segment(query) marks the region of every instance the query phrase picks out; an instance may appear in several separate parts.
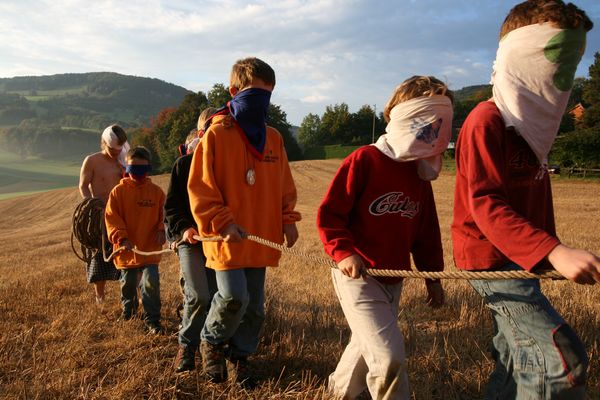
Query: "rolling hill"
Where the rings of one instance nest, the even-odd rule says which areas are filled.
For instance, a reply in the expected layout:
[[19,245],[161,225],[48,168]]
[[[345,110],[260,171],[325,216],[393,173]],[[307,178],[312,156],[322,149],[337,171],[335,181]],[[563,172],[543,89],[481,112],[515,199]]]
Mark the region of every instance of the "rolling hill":
[[42,123],[77,128],[99,129],[114,121],[127,126],[135,126],[146,122],[163,108],[177,106],[189,91],[182,87],[156,79],[118,74],[111,72],[96,72],[79,74],[62,74],[47,76],[32,76],[8,78],[0,78],[0,126],[11,126],[18,125],[28,119],[38,120]]

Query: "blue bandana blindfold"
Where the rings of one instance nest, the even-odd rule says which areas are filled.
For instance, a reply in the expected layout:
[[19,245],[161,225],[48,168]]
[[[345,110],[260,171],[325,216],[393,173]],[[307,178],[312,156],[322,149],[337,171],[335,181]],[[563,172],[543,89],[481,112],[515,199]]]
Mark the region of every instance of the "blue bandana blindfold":
[[271,92],[263,89],[251,88],[242,91],[236,94],[228,104],[229,111],[233,117],[243,130],[251,145],[255,149],[261,154],[263,153],[266,141],[266,127],[267,113],[270,102]]
[[144,178],[147,174],[151,172],[153,166],[149,165],[136,165],[128,164],[125,169],[125,172],[131,175],[135,178],[139,179]]

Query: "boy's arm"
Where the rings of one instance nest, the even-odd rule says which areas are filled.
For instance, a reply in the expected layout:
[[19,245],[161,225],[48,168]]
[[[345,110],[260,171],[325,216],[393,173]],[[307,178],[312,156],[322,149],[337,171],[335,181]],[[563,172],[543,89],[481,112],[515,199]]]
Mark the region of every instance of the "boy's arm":
[[161,245],[165,243],[166,236],[165,234],[164,215],[165,195],[162,189],[158,186],[159,200],[159,205],[158,212],[159,210],[158,222],[156,228],[157,235],[156,233],[157,242]]
[[317,226],[320,238],[323,243],[326,253],[332,257],[335,262],[339,264],[343,260],[355,254],[354,242],[352,234],[349,228],[349,216],[354,204],[356,193],[356,188],[359,184],[358,168],[353,168],[354,164],[348,158],[340,167],[332,181],[323,201],[319,208],[317,215]]
[[457,163],[459,167],[457,171],[465,177],[467,183],[468,209],[479,229],[492,244],[502,252],[505,256],[527,270],[531,270],[534,266],[548,255],[552,249],[560,243],[557,238],[544,231],[532,225],[530,221],[519,214],[507,203],[508,195],[505,183],[509,180],[502,137],[506,132],[501,121],[486,121],[488,122],[473,125],[468,129],[461,131],[463,141]]
[[122,217],[120,204],[117,192],[118,187],[116,187],[110,192],[105,211],[105,220],[108,238],[111,243],[115,244],[119,244],[124,240],[128,238],[128,235],[125,223]]
[[282,208],[283,224],[293,224],[301,220],[301,214],[295,210],[297,199],[297,192],[289,164],[282,137],[280,135],[280,146],[282,177]]
[[93,166],[89,156],[84,159],[80,172],[79,189],[81,196],[85,199],[91,198],[92,196],[89,186],[93,178]]
[[[164,221],[170,231],[183,236],[184,231],[195,226],[194,221],[189,220],[186,211],[189,204],[182,204],[182,200],[180,192],[183,182],[180,182],[179,168],[180,164],[177,161],[173,167],[164,206]],[[187,187],[187,182],[185,182],[185,186]]]
[[188,182],[188,190],[191,211],[197,224],[199,233],[203,236],[214,236],[220,234],[228,226],[235,223],[232,213],[225,204],[222,194],[217,186],[214,171],[214,158],[215,136],[213,132],[209,129],[203,137],[194,152]]
[[434,196],[430,186],[426,194],[426,198],[421,201],[421,205],[425,205],[421,210],[420,220],[418,226],[418,231],[414,242],[411,251],[416,268],[420,271],[442,271],[444,268],[443,252],[440,229]]
[[[419,225],[419,230],[411,251],[416,268],[420,271],[442,271],[444,267],[443,250],[440,229],[433,191],[429,185],[425,200],[420,203],[426,205],[421,211],[421,217]],[[426,279],[427,296],[426,301],[431,307],[436,308],[441,307],[445,302],[443,289],[440,280]]]

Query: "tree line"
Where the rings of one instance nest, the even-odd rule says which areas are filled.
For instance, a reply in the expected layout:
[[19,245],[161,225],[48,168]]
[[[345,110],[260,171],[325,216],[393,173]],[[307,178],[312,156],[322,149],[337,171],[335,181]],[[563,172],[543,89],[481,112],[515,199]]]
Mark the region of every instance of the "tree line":
[[587,79],[577,78],[571,95],[570,108],[580,103],[585,109],[582,119],[576,119],[570,114],[565,116],[561,125],[561,130],[550,157],[551,161],[565,167],[592,168],[600,168],[600,53],[596,52],[594,56],[594,62],[589,69],[589,75]]
[[[208,93],[201,92],[186,95],[179,107],[163,109],[151,119],[149,126],[144,126],[130,131],[133,145],[142,145],[148,148],[153,156],[155,170],[161,172],[169,171],[178,155],[178,145],[183,143],[191,130],[196,128],[198,116],[202,110],[208,107],[221,108],[231,99],[227,86],[219,83],[214,85]],[[268,124],[278,130],[282,135],[289,160],[302,160],[302,152],[291,132],[292,125],[287,121],[287,115],[278,104],[270,104],[268,111]]]
[[[39,100],[33,105],[22,94],[6,92],[6,90],[28,90],[35,94],[45,90],[63,90],[67,82],[71,86],[85,82],[80,74],[65,74],[33,84],[26,78],[0,79],[0,123],[5,124],[20,120],[20,124],[0,129],[0,146],[24,156],[52,157],[98,150],[98,137],[89,131],[99,132],[110,123],[122,123],[129,133],[133,144],[144,145],[150,149],[155,159],[155,171],[160,172],[168,171],[178,155],[177,148],[196,125],[199,113],[206,107],[221,107],[231,99],[226,85],[216,83],[209,92],[169,91],[162,93],[165,82],[143,78],[131,79],[117,74],[101,73],[88,80],[85,93],[64,95],[48,100]],[[282,134],[290,161],[303,159],[303,151],[320,146],[335,145],[357,146],[372,143],[386,130],[382,111],[366,104],[352,113],[346,103],[328,105],[322,115],[311,113],[305,116],[295,138],[292,133],[294,129],[287,119],[287,114],[279,105],[271,104],[268,113],[268,123]],[[551,162],[568,167],[600,168],[600,54],[596,52],[594,61],[589,70],[589,78],[576,78],[567,110],[564,114],[556,144],[550,156]],[[454,141],[468,113],[480,102],[489,99],[492,93],[490,85],[477,85],[455,91],[453,133]],[[121,115],[143,113],[156,109],[151,118],[146,117],[145,123],[122,122],[110,113],[116,105],[103,96],[118,99]],[[568,110],[580,103],[585,109],[582,119],[575,119]],[[60,115],[59,122],[44,119],[44,115]],[[140,93],[159,93],[146,101]],[[179,105],[175,107],[163,107],[167,100]],[[175,101],[177,96],[185,94],[183,100]],[[80,110],[96,110],[91,113]]]

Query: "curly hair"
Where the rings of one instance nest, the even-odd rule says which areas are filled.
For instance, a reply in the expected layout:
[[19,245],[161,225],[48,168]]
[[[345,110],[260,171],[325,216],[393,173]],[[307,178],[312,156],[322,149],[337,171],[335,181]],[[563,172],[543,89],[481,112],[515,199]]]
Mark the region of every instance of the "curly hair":
[[519,4],[512,8],[502,24],[500,32],[500,39],[513,30],[524,26],[547,22],[555,23],[560,29],[575,29],[581,27],[587,32],[593,28],[593,23],[586,14],[585,12],[572,3],[565,3],[561,0],[529,0]]

